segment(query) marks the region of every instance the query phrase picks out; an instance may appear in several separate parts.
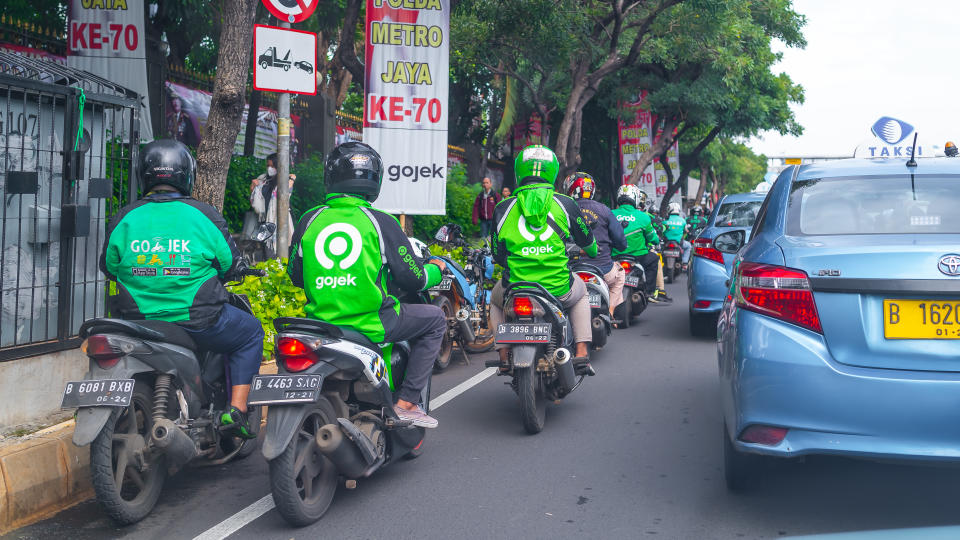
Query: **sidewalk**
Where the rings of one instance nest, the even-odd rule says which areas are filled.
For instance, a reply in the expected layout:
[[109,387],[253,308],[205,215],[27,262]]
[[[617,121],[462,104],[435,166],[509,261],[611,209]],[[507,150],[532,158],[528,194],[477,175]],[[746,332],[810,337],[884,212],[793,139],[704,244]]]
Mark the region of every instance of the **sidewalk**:
[[[20,441],[0,448],[0,534],[37,522],[94,496],[90,480],[89,447],[76,447],[72,441],[74,421],[70,420],[22,437]],[[276,363],[262,364],[260,372],[264,374],[276,374]]]

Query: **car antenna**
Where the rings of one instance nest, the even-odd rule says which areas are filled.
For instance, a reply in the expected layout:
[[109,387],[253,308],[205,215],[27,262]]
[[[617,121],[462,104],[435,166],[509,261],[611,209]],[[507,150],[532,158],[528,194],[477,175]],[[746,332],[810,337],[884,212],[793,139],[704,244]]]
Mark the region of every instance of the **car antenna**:
[[915,158],[916,154],[917,133],[915,131],[912,147],[910,159],[906,163],[906,167],[917,167],[917,162]]

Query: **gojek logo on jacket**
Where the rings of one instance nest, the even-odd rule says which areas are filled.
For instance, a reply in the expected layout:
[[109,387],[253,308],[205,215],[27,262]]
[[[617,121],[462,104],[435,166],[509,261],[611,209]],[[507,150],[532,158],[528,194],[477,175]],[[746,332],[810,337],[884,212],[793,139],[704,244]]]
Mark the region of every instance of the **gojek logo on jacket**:
[[[542,242],[547,240],[555,233],[552,227],[545,224],[541,230],[531,232],[528,228],[525,217],[520,215],[518,221],[518,231],[524,239],[533,242],[539,239]],[[555,250],[553,245],[536,245],[534,246],[525,246],[520,249],[521,253],[525,256],[532,256],[540,254],[551,253]],[[553,219],[552,212],[548,216]]]
[[[318,262],[325,270],[334,270],[336,266],[341,270],[348,270],[358,259],[362,250],[362,242],[359,230],[351,224],[345,223],[333,223],[324,228],[319,234],[315,243],[315,254]],[[349,273],[345,275],[333,276],[318,276],[315,281],[317,289],[356,286],[356,277]]]

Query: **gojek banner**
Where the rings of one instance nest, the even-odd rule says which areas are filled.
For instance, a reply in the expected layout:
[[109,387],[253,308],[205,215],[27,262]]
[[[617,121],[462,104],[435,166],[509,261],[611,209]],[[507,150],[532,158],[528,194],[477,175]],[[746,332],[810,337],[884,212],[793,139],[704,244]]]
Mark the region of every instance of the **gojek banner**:
[[445,187],[447,175],[447,101],[449,82],[449,0],[366,0],[365,97],[363,139],[380,153],[383,159],[385,171],[381,193],[374,205],[381,210],[392,213],[445,215]]

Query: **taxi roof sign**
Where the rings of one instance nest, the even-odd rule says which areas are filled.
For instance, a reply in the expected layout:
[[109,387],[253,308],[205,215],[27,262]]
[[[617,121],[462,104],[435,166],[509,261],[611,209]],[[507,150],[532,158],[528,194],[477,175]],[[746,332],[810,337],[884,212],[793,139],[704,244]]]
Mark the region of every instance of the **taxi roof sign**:
[[802,163],[802,158],[785,158],[784,160],[784,164],[787,165],[801,165]]

